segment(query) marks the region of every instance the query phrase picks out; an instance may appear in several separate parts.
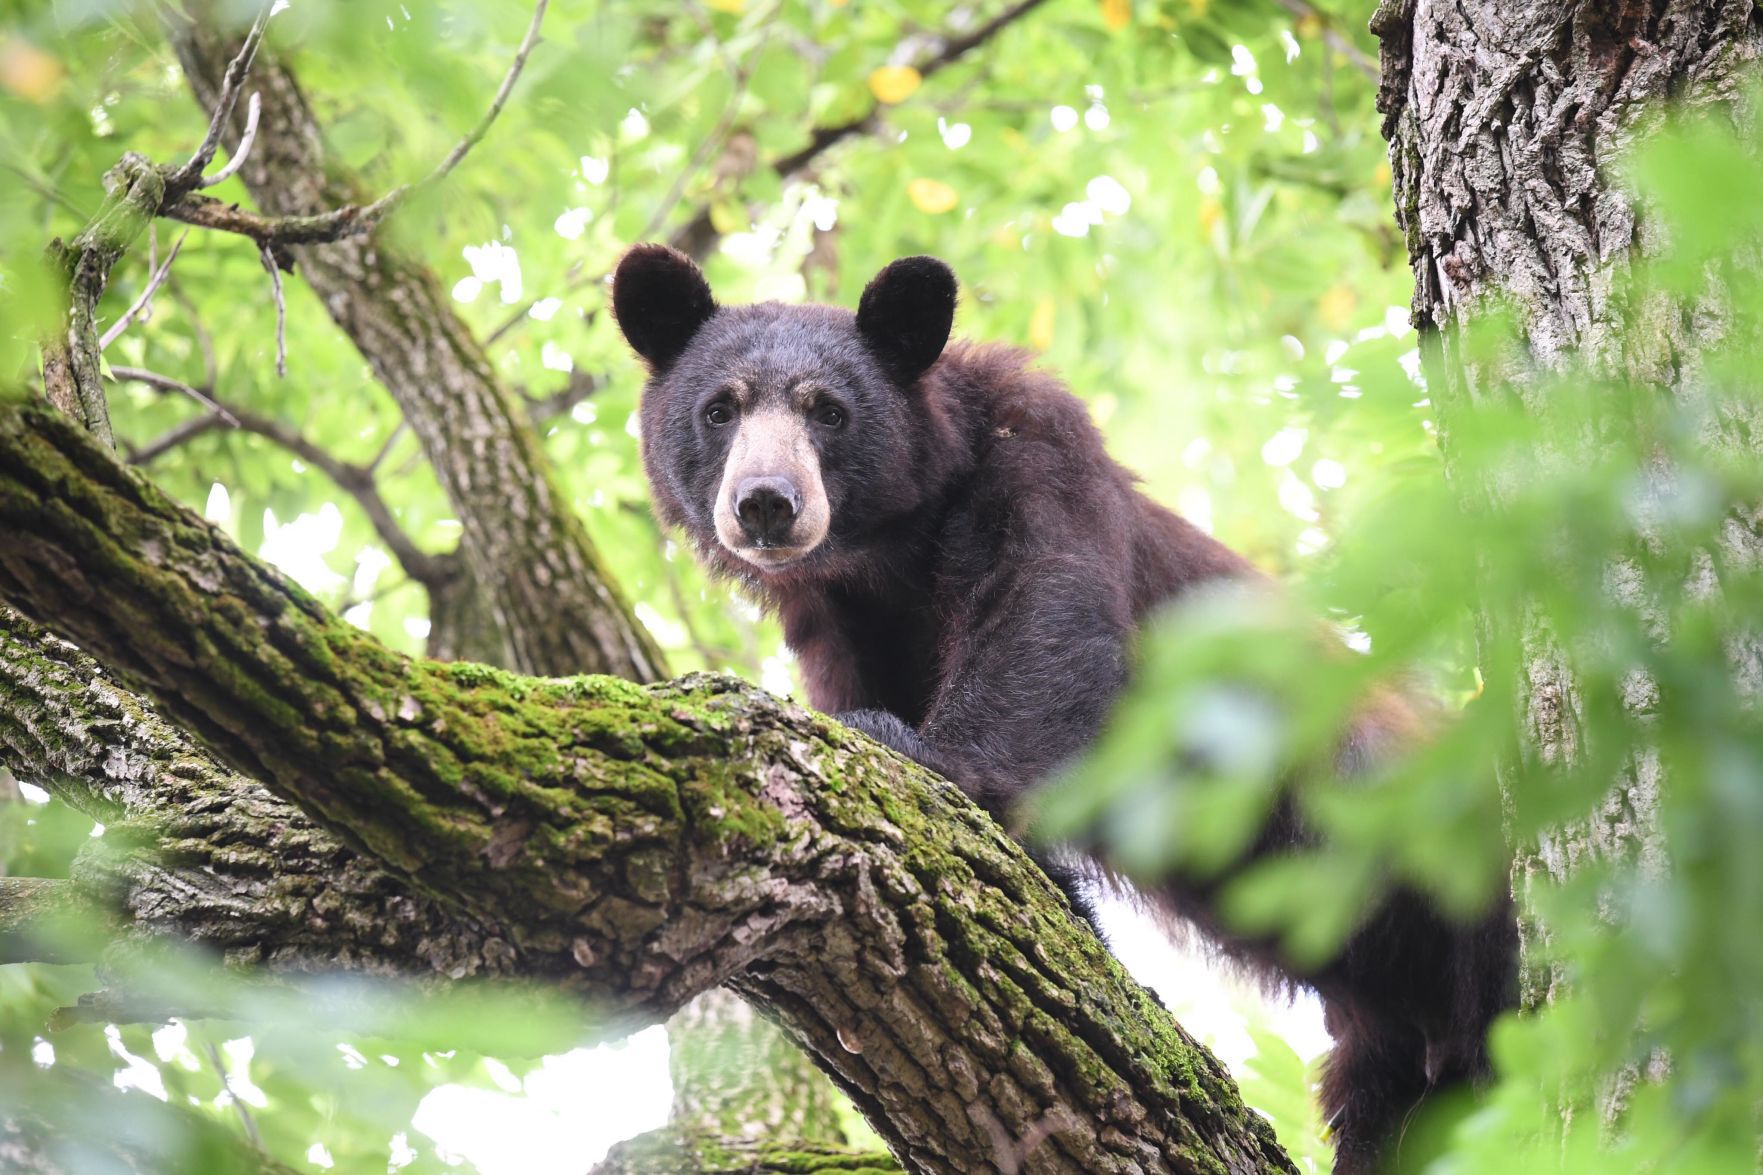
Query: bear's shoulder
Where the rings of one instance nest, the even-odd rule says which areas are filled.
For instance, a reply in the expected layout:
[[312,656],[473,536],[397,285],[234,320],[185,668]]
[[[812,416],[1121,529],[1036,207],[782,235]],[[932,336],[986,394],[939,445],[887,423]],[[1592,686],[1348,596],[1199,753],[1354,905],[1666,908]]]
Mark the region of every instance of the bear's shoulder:
[[969,418],[979,464],[1001,471],[1016,470],[1029,479],[1056,467],[1067,476],[1089,474],[1112,482],[1130,477],[1111,457],[1085,403],[1056,376],[1036,366],[1034,353],[1004,344],[965,342],[952,343],[935,370],[941,384],[938,393],[959,403],[961,413]]

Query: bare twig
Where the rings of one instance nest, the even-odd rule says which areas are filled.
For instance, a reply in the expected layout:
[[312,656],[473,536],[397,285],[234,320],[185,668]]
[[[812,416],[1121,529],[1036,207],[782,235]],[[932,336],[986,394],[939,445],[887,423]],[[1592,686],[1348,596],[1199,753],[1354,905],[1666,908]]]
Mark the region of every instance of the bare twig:
[[128,452],[128,464],[136,466],[144,466],[187,443],[195,437],[225,426],[228,422],[217,413],[212,412],[204,415],[192,417],[167,430],[158,437],[139,447],[130,446]]
[[245,432],[261,436],[287,450],[305,464],[317,469],[356,500],[381,540],[409,577],[427,585],[452,574],[440,558],[422,551],[400,527],[389,504],[381,497],[373,468],[341,460],[292,427],[239,406],[223,404],[210,390],[205,392],[172,377],[140,368],[114,367],[110,370],[119,379],[134,380],[161,390],[186,395],[210,408],[210,414],[179,426],[134,453],[131,464],[142,465],[190,439],[225,423]]
[[260,250],[261,260],[271,279],[273,296],[276,310],[276,369],[278,377],[286,378],[286,310],[284,293],[279,266],[270,245],[261,245]]
[[231,412],[203,391],[185,382],[148,369],[112,365],[108,371],[116,380],[140,382],[160,390],[182,394],[204,407],[222,422],[232,427],[239,427],[239,421]]
[[1361,73],[1374,82],[1380,78],[1379,66],[1343,33],[1331,14],[1320,9],[1310,0],[1279,0],[1280,5],[1295,16],[1312,18],[1319,23],[1325,42],[1353,64]]
[[254,143],[261,115],[261,95],[254,92],[250,97],[248,105],[247,124],[238,144],[228,161],[220,170],[204,178],[197,185],[198,189],[216,186],[233,175],[243,165]]
[[217,1046],[211,1041],[204,1041],[205,1051],[218,1077],[222,1087],[235,1109],[247,1138],[251,1145],[260,1152],[264,1150],[261,1138],[253,1118],[245,1104],[233,1088]]
[[276,8],[276,0],[265,0],[241,47],[224,72],[221,91],[207,131],[202,142],[189,161],[165,179],[168,194],[180,195],[201,185],[202,174],[211,162],[219,146],[223,129],[235,106],[244,80],[260,46],[266,24]]
[[445,177],[484,136],[501,111],[511,93],[531,51],[536,43],[549,0],[537,0],[529,27],[503,80],[490,106],[476,127],[461,140],[436,168],[418,187],[434,183]]
[[401,419],[389,433],[379,449],[364,468],[370,473],[376,473],[390,452],[392,448],[407,429],[407,421]]
[[369,232],[413,194],[436,183],[449,174],[485,135],[503,108],[536,42],[549,0],[538,0],[528,30],[487,112],[427,176],[413,184],[399,185],[368,205],[349,204],[318,215],[295,217],[266,217],[193,193],[168,202],[160,214],[186,223],[246,235],[269,253],[283,246],[332,242]]
[[174,242],[163,263],[155,267],[150,256],[149,262],[150,276],[146,286],[138,297],[99,339],[100,351],[108,348],[128,327],[135,318],[147,309],[153,297],[166,278],[188,234],[187,230]]

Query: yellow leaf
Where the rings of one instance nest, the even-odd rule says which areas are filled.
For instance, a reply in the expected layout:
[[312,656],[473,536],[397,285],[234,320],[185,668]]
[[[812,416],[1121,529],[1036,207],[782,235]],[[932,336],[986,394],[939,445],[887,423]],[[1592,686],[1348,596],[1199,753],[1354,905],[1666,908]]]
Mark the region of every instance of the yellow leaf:
[[1313,39],[1322,33],[1324,25],[1321,18],[1315,12],[1309,12],[1300,16],[1295,23],[1295,30],[1298,36],[1308,39]]
[[1393,173],[1390,164],[1386,161],[1378,164],[1374,171],[1373,179],[1376,186],[1380,187],[1387,187],[1392,183]]
[[710,208],[710,219],[717,232],[724,235],[746,231],[752,227],[746,213],[739,204],[728,201],[713,202]]
[[1056,307],[1053,299],[1044,297],[1037,301],[1032,312],[1028,330],[1029,345],[1038,352],[1044,352],[1050,348],[1053,343],[1056,312]]
[[1350,286],[1343,282],[1330,287],[1318,300],[1318,313],[1323,322],[1330,330],[1338,332],[1346,329],[1359,300],[1356,291]]
[[8,38],[0,41],[0,86],[33,103],[42,104],[51,99],[59,87],[65,71],[59,60],[21,39]]
[[1210,198],[1206,198],[1201,201],[1199,212],[1200,223],[1204,234],[1210,236],[1223,219],[1223,208],[1218,200]]
[[1105,26],[1112,31],[1122,31],[1132,22],[1131,0],[1101,0],[1102,19]]
[[706,0],[707,6],[716,11],[732,14],[738,14],[744,11],[746,4],[746,0]]
[[868,84],[876,99],[885,104],[896,104],[904,101],[916,91],[922,80],[919,71],[910,66],[885,66],[875,70],[869,75]]
[[910,200],[920,211],[934,215],[947,212],[955,208],[959,200],[957,191],[947,184],[934,179],[921,177],[911,180],[907,186],[907,193]]

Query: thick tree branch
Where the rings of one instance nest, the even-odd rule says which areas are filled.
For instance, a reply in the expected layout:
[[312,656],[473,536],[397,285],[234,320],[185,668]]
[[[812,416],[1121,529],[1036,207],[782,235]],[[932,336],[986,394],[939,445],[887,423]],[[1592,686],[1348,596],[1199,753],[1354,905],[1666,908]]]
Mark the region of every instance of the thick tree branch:
[[[137,929],[195,943],[237,963],[284,973],[325,973],[340,970],[434,980],[513,975],[568,977],[575,965],[566,952],[547,958],[511,944],[511,935],[418,892],[320,828],[294,806],[221,764],[75,648],[5,607],[0,607],[0,761],[109,827],[105,838],[81,853],[73,880],[39,894],[26,910],[37,923],[49,900],[71,913],[104,911]],[[0,959],[48,961],[44,938],[0,917]],[[96,946],[89,936],[73,946]]]
[[103,918],[103,909],[71,882],[57,879],[0,877],[0,964],[27,961],[57,963],[84,961],[90,957],[75,939],[79,930]]
[[140,682],[234,767],[264,779],[403,876],[546,955],[566,950],[577,966],[573,980],[611,1029],[656,1020],[723,980],[771,1011],[854,1098],[910,1170],[967,1171],[1000,1165],[1000,1138],[1023,1171],[1293,1170],[1221,1070],[1072,918],[1061,896],[1003,832],[953,787],[822,718],[724,678],[699,677],[647,690],[605,678],[545,681],[399,658],[337,619],[111,458],[68,421],[32,408],[0,408],[0,525],[16,540],[0,550],[0,594],[64,629],[86,649]]

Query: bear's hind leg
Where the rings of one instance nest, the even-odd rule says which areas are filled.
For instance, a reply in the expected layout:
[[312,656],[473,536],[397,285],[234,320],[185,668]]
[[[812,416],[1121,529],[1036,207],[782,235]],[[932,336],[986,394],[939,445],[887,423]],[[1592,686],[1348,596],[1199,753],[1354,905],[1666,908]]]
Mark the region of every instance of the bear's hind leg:
[[1425,1042],[1419,1032],[1402,1025],[1354,1015],[1337,1003],[1327,1004],[1324,1021],[1336,1042],[1326,1061],[1321,1096],[1323,1116],[1332,1133],[1335,1150],[1334,1175],[1376,1175],[1394,1169],[1407,1119],[1428,1091]]

